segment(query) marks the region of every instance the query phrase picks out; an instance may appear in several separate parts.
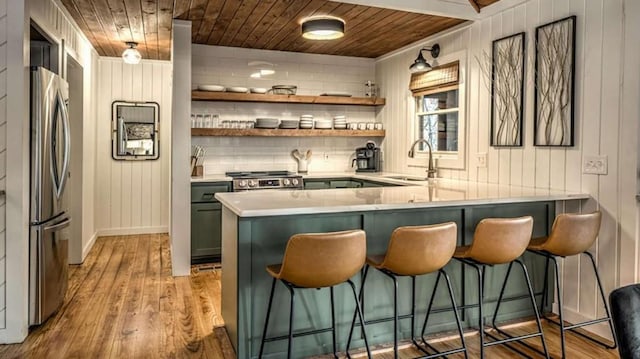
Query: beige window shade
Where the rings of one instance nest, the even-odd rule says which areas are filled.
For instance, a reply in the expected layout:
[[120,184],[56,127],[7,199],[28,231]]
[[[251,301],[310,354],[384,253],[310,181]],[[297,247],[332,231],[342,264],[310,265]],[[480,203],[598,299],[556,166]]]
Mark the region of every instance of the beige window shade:
[[458,84],[459,76],[459,62],[458,61],[436,67],[427,72],[411,74],[410,89],[414,96],[420,96],[436,92],[436,90],[451,89],[455,89]]

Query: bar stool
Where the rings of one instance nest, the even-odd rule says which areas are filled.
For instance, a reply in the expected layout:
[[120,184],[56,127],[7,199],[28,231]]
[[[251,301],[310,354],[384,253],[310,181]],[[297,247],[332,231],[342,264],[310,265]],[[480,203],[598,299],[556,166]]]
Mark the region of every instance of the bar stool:
[[[531,252],[546,257],[542,309],[546,304],[548,289],[548,278],[549,260],[553,261],[555,269],[555,288],[557,293],[559,321],[555,321],[543,314],[544,318],[553,323],[560,326],[562,357],[565,358],[565,330],[572,330],[577,334],[610,349],[616,348],[617,344],[610,312],[593,255],[588,251],[598,236],[601,220],[601,212],[596,212],[587,214],[560,214],[555,218],[550,236],[532,239],[527,249]],[[566,258],[564,257],[582,254],[588,255],[592,265],[606,313],[606,317],[566,326],[563,320],[562,297],[558,263],[556,257]],[[613,346],[574,330],[577,328],[600,323],[608,321],[614,342]]]
[[[316,334],[332,331],[333,353],[337,359],[336,330],[336,324],[333,286],[346,282],[350,284],[356,305],[356,310],[363,324],[363,319],[355,287],[350,278],[360,271],[365,262],[366,250],[366,236],[363,230],[351,230],[338,232],[298,234],[292,236],[289,240],[286,247],[283,260],[281,264],[267,266],[266,270],[273,278],[268,306],[259,354],[258,358],[262,358],[265,342],[288,339],[287,358],[291,358],[293,337]],[[295,288],[325,288],[330,287],[332,323],[330,328],[320,329],[299,333],[293,333]],[[281,281],[290,292],[290,311],[288,336],[266,338],[275,288],[277,280]],[[371,357],[370,351],[366,337],[366,333],[363,333],[368,356]]]
[[[365,325],[394,320],[394,356],[398,358],[398,286],[397,277],[410,276],[412,281],[412,309],[411,314],[402,318],[411,318],[411,340],[416,347],[426,354],[423,358],[432,358],[462,352],[467,356],[467,352],[461,324],[457,313],[455,300],[449,277],[443,268],[451,259],[456,247],[457,227],[454,222],[433,225],[398,227],[392,233],[386,254],[367,257],[360,294],[361,301],[369,268],[373,267],[391,278],[394,284],[394,316],[390,318],[377,319],[369,322],[365,321]],[[462,347],[444,352],[439,352],[424,339],[424,335],[429,314],[433,304],[437,287],[441,277],[445,278],[458,331],[461,339]],[[416,276],[437,272],[438,274],[427,310],[427,315],[422,330],[422,343],[437,353],[431,354],[416,341],[415,330],[415,313],[416,309],[415,290]],[[356,313],[354,313],[351,329],[347,345],[347,352],[350,345],[353,330],[355,325]]]
[[[525,252],[531,236],[533,227],[533,218],[529,216],[515,218],[487,218],[480,221],[475,230],[472,245],[457,247],[453,257],[472,267],[476,270],[478,281],[479,317],[480,357],[484,359],[484,347],[502,344],[540,336],[546,359],[549,356],[532,287],[526,266],[518,258]],[[535,314],[538,332],[519,336],[512,336],[499,329],[495,323],[502,298],[504,294],[504,290],[514,262],[521,266],[527,285],[530,300]],[[483,303],[485,267],[509,263],[509,265],[492,320],[493,327],[508,338],[500,339],[484,331]],[[485,335],[491,337],[495,341],[485,342]],[[518,350],[509,346],[513,350]]]

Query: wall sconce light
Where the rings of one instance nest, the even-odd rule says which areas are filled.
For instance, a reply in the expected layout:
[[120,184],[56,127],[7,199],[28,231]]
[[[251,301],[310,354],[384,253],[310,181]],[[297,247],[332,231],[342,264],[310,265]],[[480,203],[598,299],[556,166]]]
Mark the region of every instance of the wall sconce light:
[[435,44],[429,48],[426,47],[421,49],[417,58],[415,59],[413,64],[411,64],[409,68],[411,73],[419,72],[423,72],[428,70],[432,67],[426,60],[422,55],[422,51],[430,51],[431,55],[434,59],[438,57],[440,52],[440,48],[439,44]]
[[302,29],[302,36],[307,39],[316,40],[328,40],[337,39],[344,36],[345,21],[341,19],[333,17],[317,17],[315,18],[304,19],[301,25]]
[[128,64],[137,64],[141,62],[142,57],[140,53],[136,48],[138,44],[136,43],[138,42],[126,42],[127,46],[129,46],[122,54],[123,61]]

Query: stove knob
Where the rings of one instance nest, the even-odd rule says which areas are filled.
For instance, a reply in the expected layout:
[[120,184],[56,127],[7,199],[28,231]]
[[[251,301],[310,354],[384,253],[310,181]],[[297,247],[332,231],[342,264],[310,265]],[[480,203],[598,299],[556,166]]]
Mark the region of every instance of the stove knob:
[[247,181],[245,180],[240,180],[239,183],[239,187],[246,187],[247,185]]
[[254,180],[249,180],[248,184],[250,188],[251,187],[255,187],[257,184],[258,183]]
[[295,178],[291,180],[291,182],[293,186],[297,186],[299,183],[298,179],[295,179]]
[[286,177],[283,181],[283,183],[285,186],[289,186],[291,183],[292,182],[288,179]]

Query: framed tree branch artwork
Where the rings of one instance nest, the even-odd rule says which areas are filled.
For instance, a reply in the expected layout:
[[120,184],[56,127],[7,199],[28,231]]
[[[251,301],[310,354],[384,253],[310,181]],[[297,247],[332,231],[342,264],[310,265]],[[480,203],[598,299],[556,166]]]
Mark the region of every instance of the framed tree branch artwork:
[[574,105],[576,16],[570,16],[536,28],[535,88],[535,97],[534,146],[574,146]]
[[495,40],[492,44],[491,71],[491,137],[490,142],[491,146],[504,147],[522,146],[523,124],[524,64],[524,54],[525,32]]

